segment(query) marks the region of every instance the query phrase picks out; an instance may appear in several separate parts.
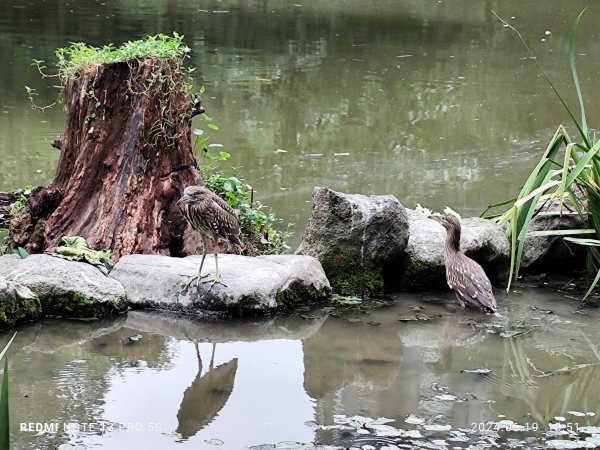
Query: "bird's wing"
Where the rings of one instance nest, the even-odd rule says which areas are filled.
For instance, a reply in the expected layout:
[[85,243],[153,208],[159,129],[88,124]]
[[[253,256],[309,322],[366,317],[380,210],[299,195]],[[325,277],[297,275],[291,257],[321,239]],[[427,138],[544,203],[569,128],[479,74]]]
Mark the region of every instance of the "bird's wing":
[[209,201],[211,202],[210,209],[214,214],[214,217],[210,218],[212,228],[218,231],[219,236],[228,240],[234,244],[240,245],[242,244],[240,223],[235,213],[226,201],[216,195],[210,197]]
[[215,193],[209,190],[210,194],[209,198],[221,209],[222,209],[235,216],[235,213],[233,209],[228,203],[228,202],[221,197]]
[[477,304],[493,310],[497,308],[490,281],[481,266],[473,260],[459,252],[451,277],[449,273],[448,279],[452,284],[452,288],[458,292],[464,299],[470,303],[476,302]]

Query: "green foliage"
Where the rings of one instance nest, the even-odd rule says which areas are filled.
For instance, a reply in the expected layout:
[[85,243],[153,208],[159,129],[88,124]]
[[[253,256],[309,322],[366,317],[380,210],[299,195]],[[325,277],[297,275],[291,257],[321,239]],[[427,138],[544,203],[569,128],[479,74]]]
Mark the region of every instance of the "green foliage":
[[5,356],[17,333],[14,333],[12,337],[0,353],[0,361],[5,357],[4,372],[3,370],[2,384],[0,390],[0,450],[9,450],[10,446],[9,419],[9,396],[8,385],[9,381],[8,362],[8,358]]
[[9,214],[14,217],[18,211],[22,209],[27,203],[27,199],[30,194],[33,187],[32,185],[27,185],[23,190],[19,192],[16,199],[14,203],[12,203],[9,210]]
[[[254,191],[252,187],[238,178],[237,169],[233,168],[230,175],[221,170],[220,165],[229,159],[231,155],[222,150],[222,144],[208,144],[209,138],[202,129],[194,129],[195,144],[202,152],[202,163],[199,168],[205,183],[209,188],[227,201],[234,209],[239,217],[246,249],[245,253],[250,255],[265,254],[277,254],[289,249],[285,241],[292,235],[289,224],[281,230],[275,228],[283,222],[274,212],[266,212],[266,208],[261,202],[254,200]],[[219,129],[208,115],[202,114],[202,118],[210,123],[206,126],[215,131]],[[202,88],[200,93],[205,92]]]
[[516,33],[563,106],[577,129],[578,135],[576,139],[570,136],[564,126],[560,125],[545,151],[516,198],[488,207],[482,216],[491,208],[513,202],[512,207],[504,213],[494,217],[500,223],[507,222],[511,245],[511,267],[507,292],[510,288],[511,282],[518,277],[526,237],[535,233],[528,232],[532,219],[537,212],[540,201],[559,201],[562,213],[563,202],[569,201],[585,223],[589,224],[588,228],[573,230],[556,230],[545,234],[568,235],[592,235],[587,238],[567,237],[565,239],[588,247],[588,270],[598,273],[584,298],[588,297],[600,279],[600,207],[600,141],[591,135],[587,123],[584,103],[576,67],[575,54],[575,35],[585,9],[577,17],[570,32],[569,60],[580,110],[580,119],[578,119],[525,42],[520,33],[512,26],[497,16],[505,25]]
[[16,199],[8,208],[4,209],[0,213],[0,254],[4,254],[7,250],[6,245],[7,234],[7,229],[11,221],[16,215],[27,203],[29,194],[31,193],[32,186],[28,184],[24,189],[16,191]]
[[[63,79],[72,79],[91,67],[97,64],[111,63],[151,58],[165,59],[180,61],[187,57],[190,50],[183,42],[183,36],[174,32],[172,36],[161,34],[150,36],[143,40],[129,41],[118,47],[108,44],[101,47],[96,47],[81,43],[72,43],[68,47],[56,49],[56,55],[58,59],[57,66],[59,70],[59,76]],[[45,67],[41,65],[44,61],[34,61],[42,74]]]

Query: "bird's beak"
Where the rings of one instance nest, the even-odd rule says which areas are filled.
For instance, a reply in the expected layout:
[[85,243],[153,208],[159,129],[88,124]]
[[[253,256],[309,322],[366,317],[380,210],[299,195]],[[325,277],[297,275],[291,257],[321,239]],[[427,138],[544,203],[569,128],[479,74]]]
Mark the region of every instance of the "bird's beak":
[[183,203],[189,200],[189,198],[187,194],[184,194],[176,203],[177,205],[181,203]]

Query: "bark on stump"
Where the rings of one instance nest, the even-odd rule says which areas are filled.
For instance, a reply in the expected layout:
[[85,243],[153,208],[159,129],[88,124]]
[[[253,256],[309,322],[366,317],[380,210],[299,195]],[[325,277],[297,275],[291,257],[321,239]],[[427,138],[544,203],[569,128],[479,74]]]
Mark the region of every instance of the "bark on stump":
[[65,82],[66,125],[64,135],[53,142],[53,146],[60,147],[61,154],[53,185],[33,190],[28,206],[18,213],[11,225],[12,246],[21,246],[33,253],[54,248],[62,236],[83,236],[93,249],[110,249],[115,260],[126,254],[137,253],[179,256],[200,252],[202,242],[187,224],[176,202],[186,186],[202,183],[191,148],[191,116],[198,113],[189,97],[184,77],[180,71],[174,69],[176,62],[154,58],[97,65]]

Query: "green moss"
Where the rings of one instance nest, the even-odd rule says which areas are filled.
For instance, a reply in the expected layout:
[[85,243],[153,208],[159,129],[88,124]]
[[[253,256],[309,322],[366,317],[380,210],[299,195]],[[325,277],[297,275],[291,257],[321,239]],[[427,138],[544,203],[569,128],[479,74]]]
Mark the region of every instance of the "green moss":
[[407,261],[401,276],[401,284],[406,286],[415,287],[428,286],[426,287],[437,286],[445,286],[445,271],[444,266],[439,264],[439,263],[428,261],[413,257],[409,257]]
[[79,292],[75,292],[70,294],[58,296],[52,296],[42,299],[42,311],[45,316],[56,316],[70,318],[103,318],[123,312],[126,308],[126,303],[125,299],[118,301],[100,302],[93,298],[85,296]]
[[12,298],[6,298],[0,301],[0,327],[11,327],[18,323],[35,320],[39,318],[42,312],[40,302],[37,296],[33,298],[20,298],[16,296]]
[[384,287],[384,281],[381,267],[370,264],[365,264],[361,258],[354,255],[341,253],[334,256],[329,257],[321,261],[323,267],[332,287],[333,291],[342,295],[352,295],[365,296],[381,293]]
[[277,307],[280,309],[284,309],[300,305],[309,305],[327,299],[330,294],[328,291],[321,291],[306,285],[299,281],[296,281],[288,286],[288,288],[278,293],[276,297]]

